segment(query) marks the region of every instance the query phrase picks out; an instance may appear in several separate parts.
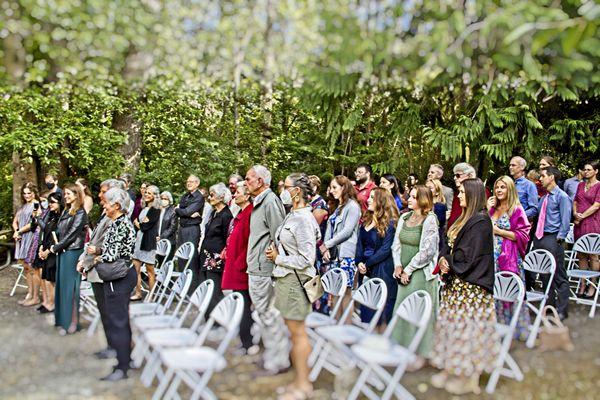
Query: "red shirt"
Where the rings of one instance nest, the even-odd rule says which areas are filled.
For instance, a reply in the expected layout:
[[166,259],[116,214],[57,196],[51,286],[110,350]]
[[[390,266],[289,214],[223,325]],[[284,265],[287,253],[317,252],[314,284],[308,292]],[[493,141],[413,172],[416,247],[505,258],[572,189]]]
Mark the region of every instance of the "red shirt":
[[239,212],[233,221],[233,228],[228,238],[225,253],[226,257],[225,261],[225,265],[222,277],[222,289],[237,290],[248,290],[248,282],[246,254],[247,254],[248,242],[250,231],[250,218],[253,207],[251,202],[245,209]]
[[361,190],[359,185],[356,185],[355,188],[357,192],[357,198],[360,205],[363,213],[367,210],[368,206],[368,200],[370,196],[371,191],[378,186],[372,181],[369,181]]
[[[455,191],[455,193],[453,199],[451,213],[449,218],[447,222],[447,228],[449,229],[455,221],[459,218],[462,213],[462,209],[460,205],[460,201],[458,198],[458,191]],[[486,197],[487,198],[491,197],[491,193],[487,187],[485,187]]]

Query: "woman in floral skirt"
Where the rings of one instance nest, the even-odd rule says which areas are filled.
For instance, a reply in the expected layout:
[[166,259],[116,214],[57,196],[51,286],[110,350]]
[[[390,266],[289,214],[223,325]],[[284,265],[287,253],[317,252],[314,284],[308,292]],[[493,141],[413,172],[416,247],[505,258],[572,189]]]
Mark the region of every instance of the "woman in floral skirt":
[[448,243],[440,254],[439,266],[446,285],[442,291],[431,363],[442,371],[432,377],[431,382],[434,387],[443,388],[452,394],[480,393],[479,378],[482,372],[491,371],[499,350],[499,341],[495,331],[496,315],[493,296],[494,274],[493,239],[493,226],[486,209],[486,200],[484,186],[480,179],[465,179],[459,187],[458,197],[462,211],[461,215],[448,231]]

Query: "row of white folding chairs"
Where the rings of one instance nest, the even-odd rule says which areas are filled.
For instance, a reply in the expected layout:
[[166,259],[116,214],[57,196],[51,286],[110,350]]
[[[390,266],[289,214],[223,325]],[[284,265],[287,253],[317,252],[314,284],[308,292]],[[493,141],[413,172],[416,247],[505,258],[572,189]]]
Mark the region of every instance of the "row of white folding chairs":
[[[579,260],[578,253],[600,256],[600,233],[590,233],[582,236],[575,242],[567,261],[567,275],[570,281],[570,288],[571,294],[570,299],[579,304],[590,306],[589,318],[595,317],[595,312],[598,302],[600,287],[599,283],[600,277],[600,271],[586,270],[579,268]],[[595,295],[593,299],[584,299],[577,297],[576,293],[582,281],[595,288]]]
[[[133,353],[137,361],[147,360],[140,380],[146,387],[150,386],[156,377],[158,385],[153,397],[154,400],[179,398],[177,391],[182,381],[192,389],[191,399],[217,399],[215,395],[207,386],[210,379],[215,372],[222,371],[226,366],[225,352],[233,338],[237,335],[243,309],[244,298],[238,293],[232,293],[221,300],[211,313],[207,323],[202,325],[214,288],[212,281],[205,281],[195,291],[189,303],[197,308],[197,314],[190,327],[168,327],[146,326],[141,331]],[[206,346],[205,342],[215,324],[224,329],[225,333],[216,349]]]

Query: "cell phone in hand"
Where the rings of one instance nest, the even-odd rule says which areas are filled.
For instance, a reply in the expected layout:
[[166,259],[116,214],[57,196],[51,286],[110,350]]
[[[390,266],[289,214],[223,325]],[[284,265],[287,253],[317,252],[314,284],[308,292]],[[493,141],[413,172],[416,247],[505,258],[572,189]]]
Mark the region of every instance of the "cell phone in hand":
[[40,203],[36,202],[33,205],[33,210],[35,211],[39,210],[40,206]]

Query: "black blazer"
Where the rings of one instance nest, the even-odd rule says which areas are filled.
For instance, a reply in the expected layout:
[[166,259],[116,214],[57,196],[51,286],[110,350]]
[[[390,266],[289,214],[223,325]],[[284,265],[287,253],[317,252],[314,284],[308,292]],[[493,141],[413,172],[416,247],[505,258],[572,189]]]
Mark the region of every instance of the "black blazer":
[[459,232],[456,238],[452,250],[446,243],[440,255],[448,261],[450,269],[450,275],[455,275],[468,282],[479,286],[493,294],[494,278],[493,231],[493,226],[490,218],[486,211],[477,213],[470,218]]
[[156,249],[156,237],[159,235],[158,228],[160,216],[160,210],[151,206],[146,214],[146,218],[148,218],[148,222],[140,222],[140,231],[142,231],[142,237],[140,249],[144,251],[150,251]]
[[86,234],[86,227],[88,223],[88,219],[84,209],[80,208],[74,215],[69,214],[69,210],[68,209],[63,212],[58,222],[57,228],[59,243],[54,245],[54,252],[58,254],[66,250],[74,250],[83,248]]
[[[202,211],[204,207],[204,198],[200,192],[197,190],[192,193],[188,193],[182,196],[180,200],[179,207],[174,210],[179,218],[179,223],[181,227],[192,226],[199,226],[201,222]],[[191,215],[197,212],[201,215],[192,219]]]

